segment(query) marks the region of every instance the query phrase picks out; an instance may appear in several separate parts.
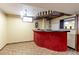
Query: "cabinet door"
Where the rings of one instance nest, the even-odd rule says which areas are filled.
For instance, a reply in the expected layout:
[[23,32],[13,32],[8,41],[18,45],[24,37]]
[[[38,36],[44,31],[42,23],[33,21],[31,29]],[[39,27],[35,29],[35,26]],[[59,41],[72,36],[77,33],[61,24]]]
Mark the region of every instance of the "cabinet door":
[[67,45],[72,48],[75,49],[76,49],[75,45],[76,47],[75,43],[76,45],[76,30],[69,30],[71,31],[67,33]]
[[60,20],[60,29],[63,29],[64,27],[64,20]]

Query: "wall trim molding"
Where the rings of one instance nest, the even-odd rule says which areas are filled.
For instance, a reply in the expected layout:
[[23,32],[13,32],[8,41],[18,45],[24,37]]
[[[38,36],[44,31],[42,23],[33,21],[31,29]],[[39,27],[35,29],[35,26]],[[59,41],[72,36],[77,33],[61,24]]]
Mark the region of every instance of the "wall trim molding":
[[29,40],[31,41],[27,41],[15,42],[9,43],[6,45],[13,44],[23,43],[28,42],[33,42],[33,40]]
[[8,43],[3,46],[0,50],[0,51],[4,49],[7,45],[16,44],[20,43],[24,43],[27,42],[25,43],[32,42],[34,41],[32,40],[30,41],[26,41],[18,42]]
[[71,49],[76,50],[76,49],[69,46],[66,46]]

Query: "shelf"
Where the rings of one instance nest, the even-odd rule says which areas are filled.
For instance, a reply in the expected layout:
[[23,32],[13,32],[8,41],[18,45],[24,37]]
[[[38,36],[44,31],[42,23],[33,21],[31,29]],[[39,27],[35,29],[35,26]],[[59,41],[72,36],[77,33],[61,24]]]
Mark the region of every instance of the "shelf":
[[49,20],[59,17],[66,15],[66,16],[70,16],[72,14],[68,14],[56,11],[54,11],[50,14],[41,16],[37,16],[33,19],[36,20],[37,20],[45,18],[48,20]]

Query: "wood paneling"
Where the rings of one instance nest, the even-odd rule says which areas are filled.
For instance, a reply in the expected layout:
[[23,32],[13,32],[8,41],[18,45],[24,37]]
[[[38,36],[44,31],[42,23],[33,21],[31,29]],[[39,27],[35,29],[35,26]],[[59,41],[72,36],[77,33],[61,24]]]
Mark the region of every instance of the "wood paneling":
[[76,46],[76,50],[79,51],[79,15],[76,16],[77,22],[77,41],[75,42],[77,42]]

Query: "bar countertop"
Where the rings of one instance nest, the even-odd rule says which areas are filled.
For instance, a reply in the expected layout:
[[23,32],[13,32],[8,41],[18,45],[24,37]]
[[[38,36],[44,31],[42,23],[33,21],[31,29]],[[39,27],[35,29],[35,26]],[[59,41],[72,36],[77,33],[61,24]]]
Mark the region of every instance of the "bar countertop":
[[56,30],[44,29],[38,29],[40,30],[36,29],[32,31],[43,32],[71,32],[68,30],[63,30],[59,29],[61,30]]
[[35,29],[32,31],[43,32],[71,32],[68,30],[60,30],[62,29],[58,30],[54,30],[44,29]]

